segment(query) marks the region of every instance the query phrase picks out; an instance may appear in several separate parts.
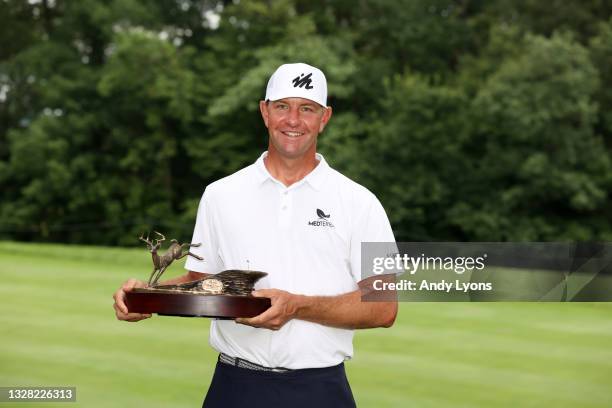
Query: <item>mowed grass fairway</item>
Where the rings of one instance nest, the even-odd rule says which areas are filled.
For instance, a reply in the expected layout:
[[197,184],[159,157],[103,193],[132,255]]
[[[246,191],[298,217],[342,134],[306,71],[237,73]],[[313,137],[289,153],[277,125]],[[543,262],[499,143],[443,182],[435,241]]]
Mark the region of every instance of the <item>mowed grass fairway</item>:
[[[112,293],[128,277],[146,278],[150,272],[150,258],[145,249],[123,249],[0,242],[0,386],[77,386],[77,403],[21,404],[16,406],[117,407],[200,407],[212,375],[216,354],[207,344],[209,320],[205,319],[157,317],[135,324],[116,321],[112,308]],[[355,340],[355,358],[346,364],[349,376],[359,407],[608,407],[612,405],[612,304],[504,303],[403,303],[394,328],[358,331]],[[168,270],[168,277],[183,273],[182,262]]]

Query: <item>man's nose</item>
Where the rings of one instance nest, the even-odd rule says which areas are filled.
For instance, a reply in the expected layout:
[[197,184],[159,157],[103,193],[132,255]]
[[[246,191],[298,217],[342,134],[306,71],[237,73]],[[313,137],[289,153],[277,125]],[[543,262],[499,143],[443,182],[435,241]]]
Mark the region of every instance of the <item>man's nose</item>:
[[287,121],[289,125],[293,127],[298,126],[299,122],[299,110],[297,109],[290,109],[288,114]]

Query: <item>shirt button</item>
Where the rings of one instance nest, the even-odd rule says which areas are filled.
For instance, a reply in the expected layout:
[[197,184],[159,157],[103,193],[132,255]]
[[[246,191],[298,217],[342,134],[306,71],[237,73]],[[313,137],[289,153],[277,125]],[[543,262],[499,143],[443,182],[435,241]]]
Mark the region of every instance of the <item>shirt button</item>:
[[287,208],[287,207],[285,204],[283,207],[282,205],[282,210],[286,210]]
[[283,193],[284,195],[288,195],[288,191],[284,191]]

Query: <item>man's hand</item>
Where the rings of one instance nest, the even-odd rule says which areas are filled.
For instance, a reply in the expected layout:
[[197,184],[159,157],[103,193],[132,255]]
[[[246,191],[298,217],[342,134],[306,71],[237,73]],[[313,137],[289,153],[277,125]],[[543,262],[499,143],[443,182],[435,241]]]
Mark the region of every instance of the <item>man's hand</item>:
[[252,318],[237,318],[235,322],[259,328],[265,328],[273,330],[279,330],[285,323],[294,318],[297,310],[297,301],[300,296],[278,289],[262,289],[251,292],[254,297],[266,297],[271,299],[271,307],[261,314]]
[[125,294],[135,288],[143,288],[147,286],[145,282],[134,279],[129,279],[117,290],[113,296],[115,302],[113,306],[118,320],[133,322],[136,322],[145,319],[150,318],[152,314],[129,313],[129,312],[125,303]]

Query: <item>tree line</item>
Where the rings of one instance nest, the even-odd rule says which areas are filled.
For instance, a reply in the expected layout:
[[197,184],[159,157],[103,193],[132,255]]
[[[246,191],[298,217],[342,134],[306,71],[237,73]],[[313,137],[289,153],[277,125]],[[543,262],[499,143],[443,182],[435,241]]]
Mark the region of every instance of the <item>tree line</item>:
[[156,229],[184,241],[191,236],[198,201],[206,185],[254,161],[267,146],[267,134],[257,111],[269,75],[280,63],[304,61],[319,67],[327,74],[334,117],[319,139],[319,149],[334,167],[375,192],[385,207],[399,241],[495,241],[612,240],[612,188],[612,3],[603,1],[473,0],[240,1],[132,0],[31,1],[5,0],[0,1],[0,239],[118,245],[136,244],[140,232]]

